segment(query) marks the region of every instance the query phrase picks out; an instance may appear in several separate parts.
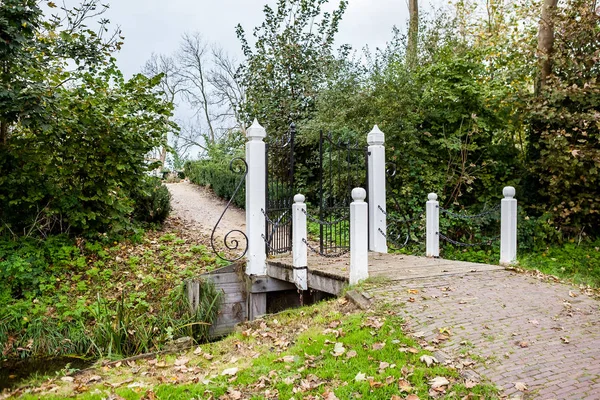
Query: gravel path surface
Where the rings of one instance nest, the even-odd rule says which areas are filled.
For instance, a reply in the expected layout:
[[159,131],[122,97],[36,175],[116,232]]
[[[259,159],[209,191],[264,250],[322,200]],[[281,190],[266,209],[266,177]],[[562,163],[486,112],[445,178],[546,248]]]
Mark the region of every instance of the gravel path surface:
[[[186,222],[192,224],[203,233],[210,235],[214,227],[226,206],[227,202],[215,196],[209,189],[186,182],[166,184],[172,196],[173,215],[180,218]],[[216,236],[223,237],[231,230],[238,229],[245,233],[246,229],[245,211],[238,208],[232,205],[227,211],[216,230]]]

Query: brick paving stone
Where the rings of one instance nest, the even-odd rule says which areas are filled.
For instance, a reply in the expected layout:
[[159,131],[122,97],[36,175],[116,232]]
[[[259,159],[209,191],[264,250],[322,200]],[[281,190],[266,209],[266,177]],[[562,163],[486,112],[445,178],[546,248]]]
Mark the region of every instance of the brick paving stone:
[[[600,399],[600,302],[587,296],[576,287],[566,284],[542,281],[530,276],[509,271],[499,270],[463,275],[455,275],[395,282],[370,290],[375,297],[388,303],[397,304],[397,313],[405,318],[412,331],[421,333],[426,341],[434,343],[441,330],[451,331],[450,340],[438,344],[441,350],[456,357],[465,352],[472,352],[479,361],[472,369],[504,390],[503,395],[510,396],[520,393],[514,388],[514,382],[524,382],[528,387],[525,399]],[[409,293],[407,289],[418,289],[419,294]]]

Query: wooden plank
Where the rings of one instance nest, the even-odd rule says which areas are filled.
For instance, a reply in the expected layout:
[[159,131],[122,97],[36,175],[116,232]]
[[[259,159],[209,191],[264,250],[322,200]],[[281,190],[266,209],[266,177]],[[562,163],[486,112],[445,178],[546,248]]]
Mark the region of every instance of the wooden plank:
[[261,316],[266,314],[266,303],[267,293],[250,293],[249,296],[248,315],[248,319],[251,321]]
[[339,295],[343,290],[346,285],[347,287],[347,282],[339,279],[334,279],[330,277],[321,275],[313,274],[310,270],[307,277],[308,287],[312,289],[321,291],[335,295]]
[[226,273],[203,276],[208,280],[211,281],[216,285],[230,283],[234,283],[238,282],[241,283],[242,279],[238,273],[234,272],[228,272]]
[[267,275],[274,278],[278,279],[282,281],[291,282],[293,283],[293,271],[291,265],[282,264],[282,263],[267,262]]
[[279,291],[288,290],[293,290],[297,288],[293,283],[271,277],[267,276],[262,276],[260,277],[253,277],[248,280],[248,284],[247,288],[248,292],[253,293],[259,293]]

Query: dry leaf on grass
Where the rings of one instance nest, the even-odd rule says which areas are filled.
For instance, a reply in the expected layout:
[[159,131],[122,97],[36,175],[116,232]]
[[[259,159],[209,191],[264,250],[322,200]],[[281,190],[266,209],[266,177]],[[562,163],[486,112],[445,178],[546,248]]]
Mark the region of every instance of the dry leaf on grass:
[[433,389],[439,388],[443,386],[449,385],[451,383],[444,377],[439,376],[430,380],[429,383]]
[[413,388],[411,384],[407,381],[403,379],[400,379],[398,382],[398,387],[401,392],[409,392],[413,390]]
[[435,357],[427,355],[424,355],[420,357],[420,361],[426,364],[428,367],[434,364],[438,363],[438,361]]
[[232,367],[234,368],[229,368],[222,371],[221,375],[233,376],[237,374],[238,370],[238,367]]

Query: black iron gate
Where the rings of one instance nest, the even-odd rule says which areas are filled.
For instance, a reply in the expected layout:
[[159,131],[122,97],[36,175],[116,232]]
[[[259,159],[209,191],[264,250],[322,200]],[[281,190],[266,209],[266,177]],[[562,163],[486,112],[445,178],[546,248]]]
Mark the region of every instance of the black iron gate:
[[361,187],[368,191],[368,154],[366,146],[341,139],[334,140],[330,134],[324,135],[321,130],[319,145],[319,208],[318,212],[319,220],[319,243],[321,255],[326,255],[342,254],[348,252],[350,247],[350,234],[349,225],[350,221],[349,206],[352,201],[351,194],[352,188]]
[[290,252],[292,248],[292,208],[294,193],[294,147],[296,131],[296,126],[292,123],[286,133],[281,137],[275,137],[271,140],[267,139],[266,148],[266,208],[265,212],[266,226],[265,239],[268,255]]

